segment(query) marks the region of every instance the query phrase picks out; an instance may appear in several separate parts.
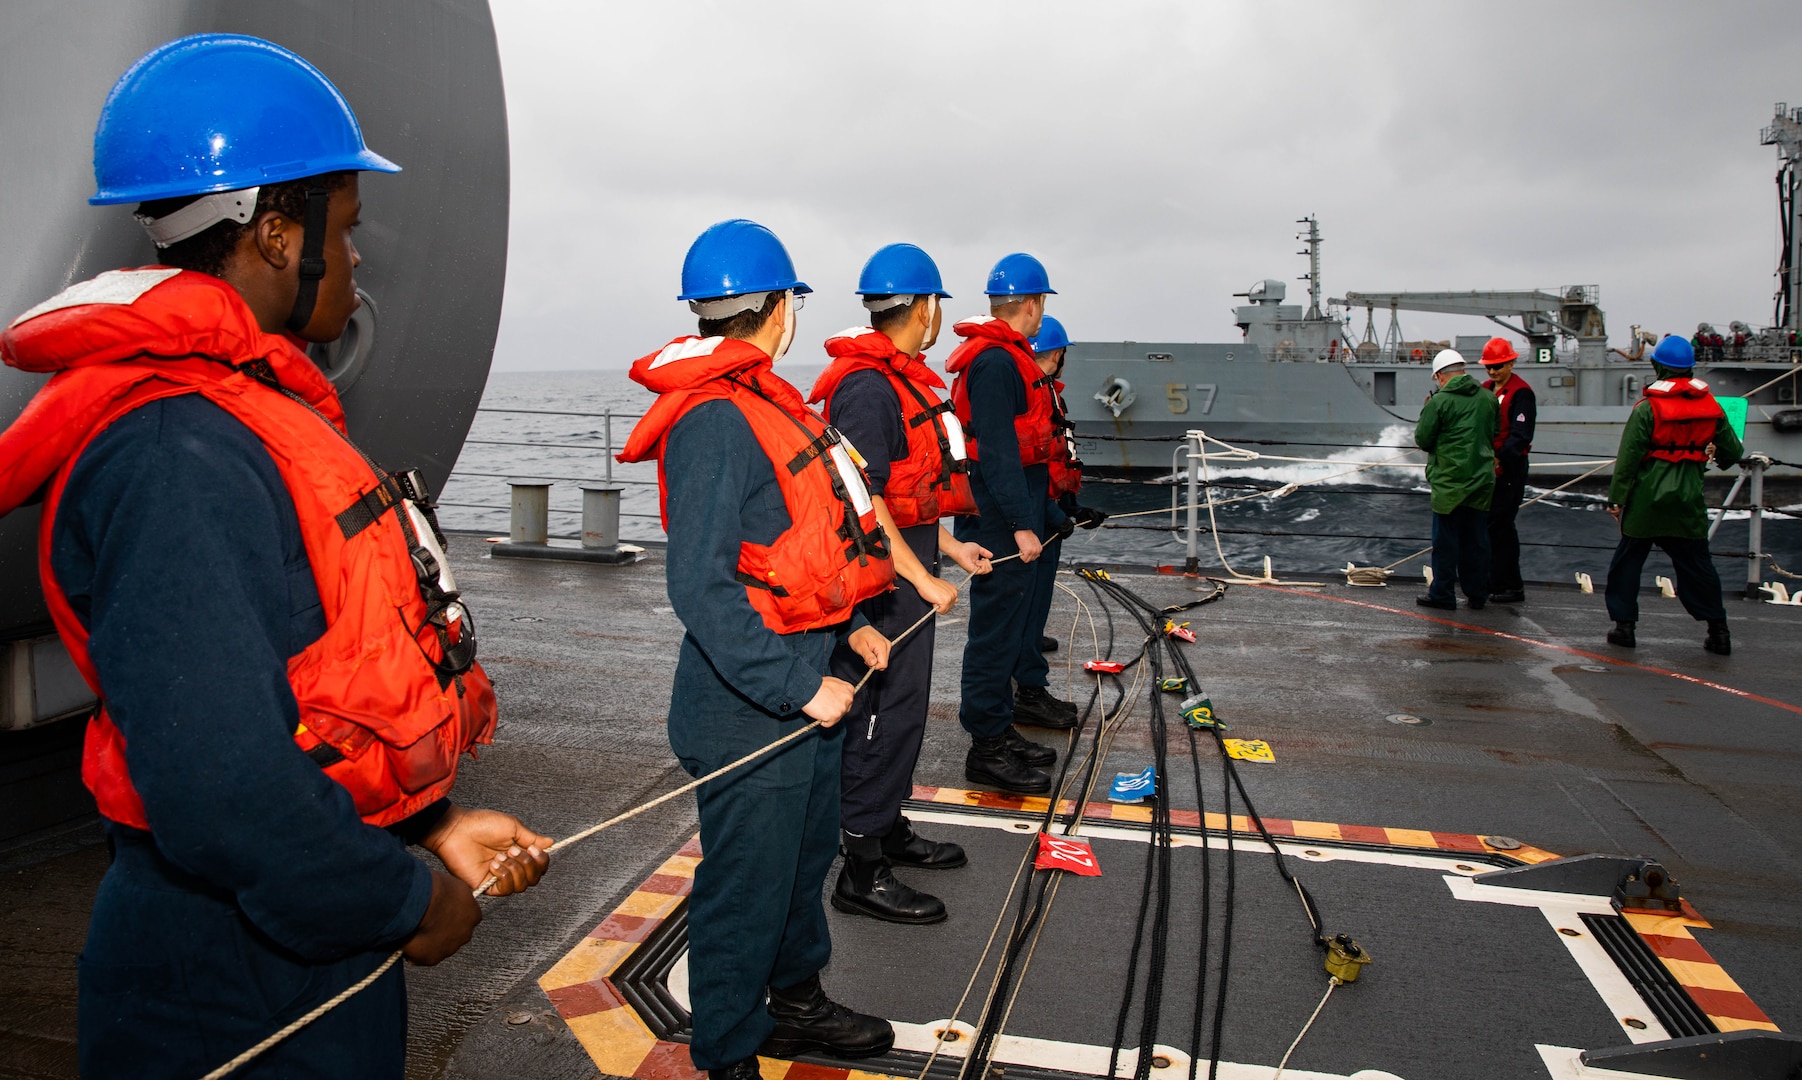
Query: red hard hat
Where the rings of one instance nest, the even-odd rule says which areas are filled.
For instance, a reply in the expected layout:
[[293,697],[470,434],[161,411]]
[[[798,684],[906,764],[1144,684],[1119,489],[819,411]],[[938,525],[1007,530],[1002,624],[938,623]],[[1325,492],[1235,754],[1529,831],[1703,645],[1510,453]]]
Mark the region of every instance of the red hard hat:
[[1481,365],[1488,366],[1498,365],[1518,359],[1518,354],[1509,341],[1499,337],[1494,337],[1489,340],[1484,347],[1481,356]]

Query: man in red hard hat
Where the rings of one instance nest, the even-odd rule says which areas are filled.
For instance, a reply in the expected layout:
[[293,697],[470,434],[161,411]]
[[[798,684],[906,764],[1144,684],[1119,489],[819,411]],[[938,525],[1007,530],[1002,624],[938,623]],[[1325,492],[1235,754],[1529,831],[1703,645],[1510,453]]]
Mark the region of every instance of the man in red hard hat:
[[1497,603],[1521,603],[1525,601],[1516,518],[1524,496],[1529,470],[1528,458],[1536,424],[1536,399],[1532,387],[1513,370],[1519,354],[1505,338],[1491,338],[1482,350],[1481,363],[1489,377],[1482,386],[1496,395],[1500,416],[1500,429],[1494,440],[1496,480],[1488,520],[1491,560],[1491,601]]
[[[407,1007],[402,970],[386,959],[397,948],[416,963],[436,964],[469,940],[481,915],[470,891],[494,874],[496,895],[524,889],[545,871],[549,841],[507,814],[457,807],[448,798],[461,752],[491,739],[496,705],[420,479],[374,467],[349,440],[336,391],[295,343],[337,339],[356,308],[358,171],[399,171],[366,147],[352,110],[324,75],[297,55],[256,37],[208,34],[171,41],[143,57],[113,87],[95,135],[96,204],[134,204],[162,265],[104,272],[16,317],[0,342],[6,364],[51,377],[0,441],[0,514],[42,493],[41,576],[55,626],[101,705],[87,728],[82,774],[100,809],[114,858],[97,892],[79,967],[79,1059],[83,1076],[192,1077],[208,1073],[366,977],[379,976],[353,997],[255,1059],[255,1075],[403,1077]],[[451,873],[428,869],[406,846],[431,849]]]

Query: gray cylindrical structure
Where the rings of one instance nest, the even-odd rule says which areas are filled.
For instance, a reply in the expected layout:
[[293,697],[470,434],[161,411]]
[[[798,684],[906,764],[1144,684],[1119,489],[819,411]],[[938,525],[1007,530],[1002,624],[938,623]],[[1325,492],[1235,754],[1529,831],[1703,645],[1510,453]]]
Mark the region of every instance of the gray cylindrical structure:
[[508,480],[511,491],[511,515],[509,543],[546,544],[548,540],[548,498],[551,482],[538,480]]
[[1187,492],[1188,498],[1185,573],[1199,573],[1198,519],[1200,496],[1200,471],[1204,449],[1202,434],[1199,430],[1190,430],[1187,439],[1188,470],[1187,475]]
[[1749,463],[1750,478],[1749,499],[1751,506],[1748,537],[1748,563],[1747,582],[1744,596],[1754,600],[1759,596],[1763,567],[1762,536],[1762,512],[1764,500],[1764,477],[1763,458],[1753,458]]
[[606,551],[617,551],[620,539],[619,531],[621,488],[610,484],[583,484],[582,525],[581,543],[584,548]]

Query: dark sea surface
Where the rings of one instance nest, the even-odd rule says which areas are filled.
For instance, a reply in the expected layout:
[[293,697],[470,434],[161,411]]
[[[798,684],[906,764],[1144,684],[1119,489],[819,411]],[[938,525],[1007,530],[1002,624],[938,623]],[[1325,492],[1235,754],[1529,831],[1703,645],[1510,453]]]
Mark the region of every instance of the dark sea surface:
[[[578,536],[582,483],[607,479],[607,410],[613,410],[612,445],[617,452],[654,396],[616,370],[492,375],[467,442],[441,500],[444,527],[502,536],[508,532],[509,477],[552,479],[550,531],[553,536]],[[1340,476],[1277,498],[1255,498],[1215,508],[1220,537],[1200,535],[1202,567],[1227,563],[1241,572],[1260,573],[1266,556],[1277,574],[1392,564],[1430,545],[1431,517],[1421,470],[1383,466]],[[1570,490],[1523,509],[1519,522],[1523,575],[1530,581],[1570,583],[1578,572],[1591,574],[1599,591],[1619,533],[1598,496]],[[1119,528],[1080,530],[1063,546],[1065,563],[1105,562],[1135,565],[1182,565],[1187,547],[1181,531],[1169,531],[1169,513],[1111,519]],[[1251,489],[1308,481],[1397,455],[1379,446],[1409,443],[1411,431],[1399,426],[1376,439],[1377,446],[1316,451],[1328,460],[1318,463],[1231,463],[1210,465],[1215,483],[1245,486],[1216,488],[1217,501],[1249,493]],[[625,540],[660,540],[655,463],[612,465],[611,480],[623,487],[621,533]],[[1098,483],[1086,484],[1081,501],[1115,515],[1171,506],[1174,493],[1169,485]],[[1766,516],[1764,546],[1785,568],[1802,573],[1802,519]],[[1747,551],[1747,512],[1730,510],[1711,546],[1716,553]],[[1726,590],[1737,590],[1747,580],[1745,559],[1716,558]],[[822,367],[784,363],[776,370],[805,392]],[[1670,572],[1668,560],[1655,551],[1645,579]],[[1419,577],[1425,556],[1403,561],[1396,573]]]

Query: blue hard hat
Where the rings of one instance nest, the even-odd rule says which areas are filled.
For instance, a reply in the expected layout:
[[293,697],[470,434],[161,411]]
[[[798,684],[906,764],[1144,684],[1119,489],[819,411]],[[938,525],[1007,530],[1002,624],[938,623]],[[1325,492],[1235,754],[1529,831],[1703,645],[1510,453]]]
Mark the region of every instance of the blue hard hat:
[[230,191],[345,170],[399,172],[399,166],[366,148],[354,111],[332,83],[307,60],[272,42],[242,34],[197,34],[165,43],[138,60],[117,82],[103,105],[94,138],[94,167],[98,191],[88,202],[103,205]]
[[946,299],[952,295],[944,290],[940,273],[933,259],[921,247],[906,243],[894,243],[881,248],[867,261],[862,270],[856,292],[864,296],[909,294],[916,295],[935,295]]
[[1655,363],[1674,369],[1690,369],[1694,367],[1695,361],[1694,349],[1689,341],[1679,336],[1671,335],[1664,338],[1656,347],[1652,358]]
[[991,296],[1001,295],[1024,296],[1057,293],[1050,287],[1047,273],[1043,265],[1036,257],[1023,253],[1014,253],[1005,256],[999,260],[991,271],[985,293]]
[[1030,344],[1034,352],[1040,354],[1067,347],[1070,343],[1067,334],[1059,319],[1045,314],[1042,318],[1038,334],[1030,340]]
[[766,227],[746,219],[732,219],[709,226],[691,245],[684,259],[679,300],[700,300],[779,290],[792,290],[798,294],[811,293],[811,288],[797,279],[792,261],[782,242]]

